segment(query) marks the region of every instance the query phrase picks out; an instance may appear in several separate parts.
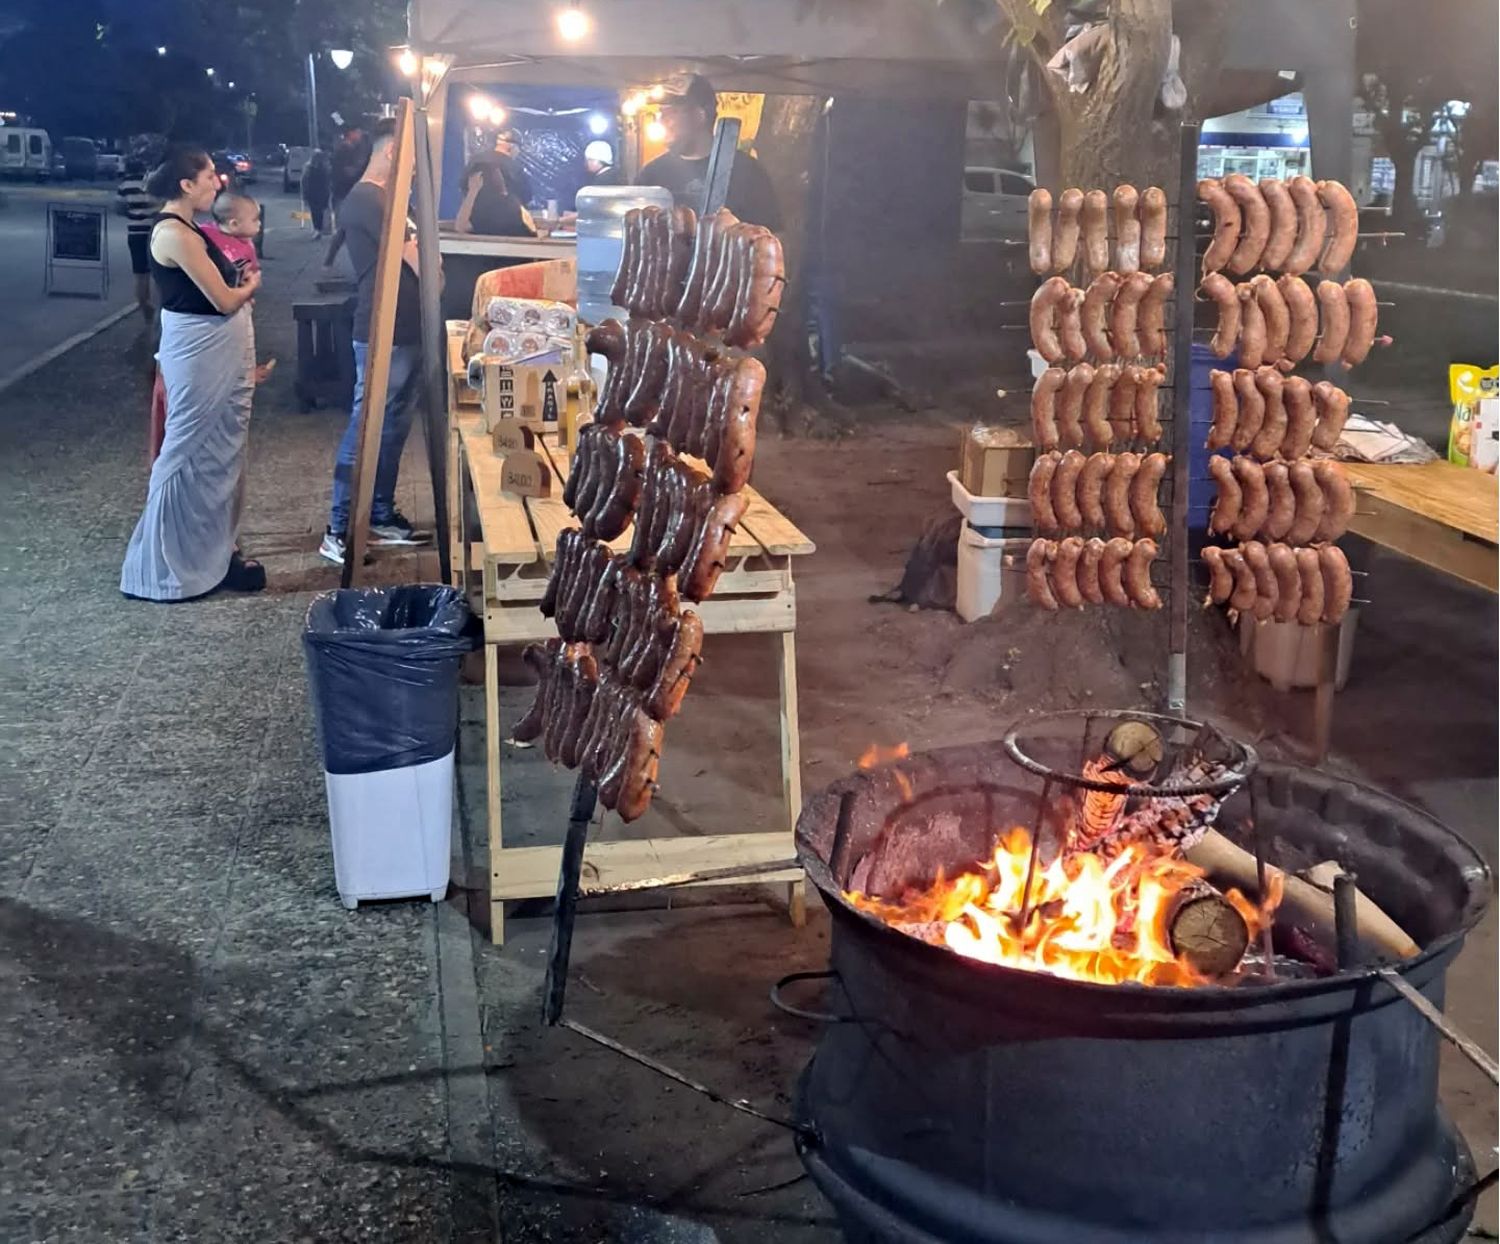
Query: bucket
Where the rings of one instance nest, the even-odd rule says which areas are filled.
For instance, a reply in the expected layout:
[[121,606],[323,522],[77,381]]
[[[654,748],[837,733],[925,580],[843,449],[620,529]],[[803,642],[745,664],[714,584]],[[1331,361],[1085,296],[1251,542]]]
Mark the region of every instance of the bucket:
[[[1005,591],[1024,591],[1025,554],[1031,542],[1030,537],[991,536],[965,522],[958,541],[956,611],[965,622],[972,622],[989,615]],[[1009,567],[1005,563],[1007,554],[1013,555]]]

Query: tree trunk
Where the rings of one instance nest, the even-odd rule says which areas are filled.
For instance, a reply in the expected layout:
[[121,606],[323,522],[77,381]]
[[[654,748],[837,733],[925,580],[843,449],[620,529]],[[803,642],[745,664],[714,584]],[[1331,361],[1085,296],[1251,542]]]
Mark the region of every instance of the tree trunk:
[[766,97],[755,143],[757,156],[773,184],[782,213],[781,237],[787,280],[779,316],[767,345],[766,359],[771,409],[781,411],[783,426],[794,425],[803,402],[823,396],[812,378],[813,367],[808,344],[807,271],[810,232],[815,223],[810,219],[809,192],[816,132],[826,101],[822,96],[774,95]]

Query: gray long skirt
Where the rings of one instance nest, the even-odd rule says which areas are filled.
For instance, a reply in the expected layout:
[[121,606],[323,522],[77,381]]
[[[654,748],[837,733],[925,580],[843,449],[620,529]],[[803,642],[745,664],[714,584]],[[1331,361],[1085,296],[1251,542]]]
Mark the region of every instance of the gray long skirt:
[[159,363],[166,392],[167,415],[163,448],[152,469],[145,509],[127,546],[119,589],[129,595],[163,602],[191,598],[212,590],[225,578],[235,546],[244,496],[247,442],[254,387],[255,350],[252,311],[248,305],[229,317],[163,312]]

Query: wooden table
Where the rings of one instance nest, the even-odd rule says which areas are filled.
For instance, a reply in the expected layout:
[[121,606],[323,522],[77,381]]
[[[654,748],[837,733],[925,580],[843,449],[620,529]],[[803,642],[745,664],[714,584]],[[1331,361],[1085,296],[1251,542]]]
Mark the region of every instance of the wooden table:
[[458,233],[453,231],[439,231],[439,250],[442,255],[469,255],[526,260],[541,260],[573,257],[577,251],[577,238],[509,237]]
[[[559,531],[578,524],[559,497],[522,499],[500,491],[501,459],[495,454],[479,408],[465,405],[461,384],[451,386],[450,497],[455,579],[482,613],[484,624],[487,790],[491,876],[492,937],[497,945],[504,940],[504,901],[554,895],[561,847],[506,848],[503,843],[501,808],[501,723],[498,674],[498,648],[555,636],[555,624],[538,611]],[[728,564],[711,599],[696,606],[707,634],[759,632],[775,636],[780,688],[780,731],[784,824],[776,831],[590,843],[583,862],[584,890],[700,871],[784,861],[795,856],[792,831],[801,806],[800,752],[795,657],[796,608],[791,560],[814,552],[815,545],[756,491],[749,488],[749,507],[730,545]],[[801,870],[781,869],[734,880],[786,882],[791,919],[800,925],[806,913]],[[541,442],[554,467],[557,495],[567,472],[567,456],[549,435]],[[463,540],[462,520],[471,499],[479,519],[479,543]],[[620,551],[630,543],[629,531],[610,546]],[[560,826],[567,816],[561,805],[555,812]]]
[[1359,491],[1357,510],[1349,531],[1475,585],[1495,592],[1498,585],[1497,545],[1500,541],[1500,485],[1495,476],[1440,460],[1422,465],[1345,464],[1349,477]]

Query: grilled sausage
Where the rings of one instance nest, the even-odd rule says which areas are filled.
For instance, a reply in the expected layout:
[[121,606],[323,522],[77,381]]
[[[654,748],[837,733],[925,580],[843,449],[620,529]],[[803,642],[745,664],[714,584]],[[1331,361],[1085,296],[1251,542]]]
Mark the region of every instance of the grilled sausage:
[[666,380],[669,360],[669,348],[672,330],[663,322],[652,322],[644,327],[640,366],[623,408],[626,419],[634,426],[642,427],[655,415]]
[[1296,500],[1296,517],[1286,537],[1287,542],[1294,545],[1304,544],[1311,540],[1323,518],[1326,507],[1326,500],[1311,465],[1304,461],[1291,464],[1289,468],[1290,481]]
[[1288,184],[1288,190],[1297,211],[1298,221],[1297,239],[1284,264],[1284,272],[1297,276],[1309,270],[1318,259],[1323,248],[1327,224],[1324,208],[1318,194],[1316,184],[1304,176],[1296,176]]
[[1226,448],[1230,443],[1238,417],[1238,403],[1235,392],[1232,373],[1221,369],[1213,369],[1209,372],[1213,406],[1213,420],[1205,447],[1210,451]]
[[1069,374],[1063,368],[1053,366],[1044,371],[1034,384],[1031,401],[1031,413],[1034,443],[1041,451],[1050,451],[1057,448],[1059,441],[1056,413],[1057,397]]
[[1167,202],[1165,193],[1160,187],[1150,186],[1141,195],[1139,213],[1141,223],[1140,262],[1142,268],[1152,270],[1161,266],[1165,259],[1166,249]]
[[1242,491],[1241,509],[1231,533],[1234,538],[1243,541],[1252,538],[1263,526],[1269,511],[1269,494],[1262,467],[1257,461],[1247,457],[1236,457],[1231,464]]
[[1057,611],[1059,606],[1052,589],[1050,574],[1050,566],[1055,554],[1055,544],[1049,540],[1038,538],[1033,541],[1028,550],[1026,565],[1028,598],[1038,606],[1049,611]]
[[1166,356],[1165,307],[1174,292],[1175,279],[1171,272],[1162,272],[1155,277],[1141,302],[1137,318],[1137,328],[1142,354],[1152,361],[1164,361]]
[[1350,329],[1350,311],[1345,287],[1333,281],[1325,280],[1319,283],[1316,293],[1319,306],[1322,332],[1312,356],[1314,364],[1325,365],[1336,362],[1344,352]]
[[1128,496],[1128,502],[1137,532],[1152,537],[1159,537],[1165,533],[1167,525],[1157,499],[1158,490],[1169,461],[1167,455],[1160,453],[1151,453],[1143,458],[1139,469],[1132,479]]
[[1051,498],[1051,485],[1062,456],[1054,451],[1038,455],[1029,475],[1028,493],[1033,525],[1039,532],[1048,533],[1056,531],[1059,521],[1053,509]]
[[1141,228],[1137,213],[1139,195],[1136,189],[1127,183],[1115,187],[1112,198],[1114,213],[1116,239],[1114,268],[1127,277],[1140,269],[1140,250]]
[[1058,201],[1057,221],[1053,236],[1053,272],[1064,272],[1072,267],[1076,259],[1080,230],[1080,215],[1084,200],[1083,192],[1075,187],[1064,190]]
[[1264,472],[1269,498],[1268,514],[1260,533],[1267,541],[1281,541],[1290,529],[1295,518],[1296,500],[1290,485],[1288,466],[1281,462],[1270,462],[1265,465]]
[[1283,385],[1283,398],[1287,415],[1287,432],[1280,449],[1281,455],[1289,461],[1300,459],[1309,452],[1316,423],[1316,419],[1310,383],[1303,377],[1292,375],[1285,378]]
[[1124,585],[1123,576],[1126,562],[1134,550],[1133,541],[1123,537],[1114,537],[1107,542],[1100,563],[1100,587],[1107,603],[1119,607],[1129,607],[1133,602]]
[[1288,430],[1288,419],[1283,398],[1283,378],[1274,367],[1262,366],[1255,373],[1256,385],[1265,400],[1265,415],[1261,426],[1249,448],[1249,453],[1259,459],[1264,460],[1272,458],[1279,450]]
[[675,317],[684,327],[695,328],[700,318],[704,293],[709,271],[717,251],[717,234],[725,217],[729,214],[724,208],[698,220],[695,232],[692,257],[684,281],[682,292],[675,309]]
[[1030,192],[1028,203],[1028,241],[1030,266],[1033,273],[1042,277],[1052,271],[1052,195],[1047,189],[1039,187]]
[[1071,449],[1063,454],[1054,473],[1051,488],[1052,508],[1058,524],[1063,530],[1076,530],[1083,525],[1078,499],[1078,479],[1087,460],[1077,449]]
[[618,556],[610,558],[586,604],[580,626],[583,641],[595,645],[603,645],[609,637],[610,620],[621,581],[621,576],[627,564],[623,557]]
[[1106,603],[1100,579],[1100,566],[1105,550],[1105,542],[1096,536],[1085,541],[1078,565],[1077,578],[1079,592],[1087,603],[1098,605]]
[[1108,318],[1111,306],[1122,284],[1122,279],[1118,273],[1107,271],[1094,278],[1086,291],[1081,310],[1081,326],[1089,352],[1095,357],[1102,360],[1113,358],[1115,351],[1108,330]]
[[710,457],[715,488],[722,493],[738,492],[749,482],[754,459],[758,413],[766,377],[765,365],[755,358],[748,357],[738,360],[729,387],[727,407],[717,440]]
[[1107,528],[1114,537],[1133,537],[1135,533],[1135,521],[1129,503],[1131,486],[1141,465],[1141,458],[1132,451],[1116,455],[1112,468],[1105,482],[1102,499]]
[[1257,581],[1240,548],[1223,549],[1222,560],[1234,578],[1234,587],[1228,601],[1230,607],[1241,612],[1247,612],[1254,608],[1258,597]]
[[1239,360],[1242,366],[1253,371],[1260,366],[1265,359],[1266,333],[1265,319],[1254,290],[1249,283],[1238,285],[1236,291],[1241,304],[1241,320],[1239,350]]
[[1266,406],[1264,397],[1256,384],[1254,371],[1246,368],[1238,368],[1233,374],[1232,381],[1238,401],[1238,416],[1231,442],[1231,446],[1237,454],[1247,451],[1259,432],[1265,418]]
[[554,638],[541,643],[527,644],[522,653],[523,661],[538,677],[536,696],[526,713],[512,730],[511,737],[514,741],[524,743],[533,741],[542,734],[545,724],[545,711],[550,690],[549,685],[557,654],[563,645],[561,639]]
[[1154,540],[1142,539],[1135,542],[1130,555],[1126,560],[1123,578],[1125,590],[1133,605],[1146,610],[1156,610],[1162,607],[1161,597],[1150,581],[1150,565],[1158,555],[1158,547]]
[[1085,292],[1078,289],[1070,289],[1068,298],[1059,307],[1058,329],[1063,352],[1066,359],[1071,363],[1081,362],[1087,356],[1087,345],[1083,336],[1081,324],[1081,306]]
[[1345,283],[1344,290],[1349,313],[1349,333],[1340,355],[1343,368],[1348,369],[1363,363],[1374,343],[1378,315],[1376,294],[1370,282],[1362,278],[1353,278]]
[[1146,368],[1138,368],[1135,403],[1135,430],[1137,437],[1149,446],[1159,442],[1162,435],[1162,427],[1159,418],[1158,393],[1165,376],[1165,370],[1158,367]]
[[699,527],[704,520],[712,503],[713,489],[712,482],[695,474],[685,464],[676,463],[665,474],[663,482],[667,499],[669,514],[656,554],[655,565],[658,574],[669,575],[678,573],[690,549]]
[[663,726],[638,708],[633,715],[627,746],[622,753],[622,769],[617,787],[607,776],[600,788],[602,794],[606,788],[617,789],[613,804],[614,809],[624,822],[629,823],[639,818],[649,805],[656,786],[663,735]]
[[1290,314],[1288,305],[1276,282],[1262,272],[1250,281],[1266,326],[1265,358],[1274,363],[1284,356],[1290,333]]
[[1310,547],[1294,549],[1295,562],[1299,573],[1300,587],[1299,601],[1295,619],[1301,626],[1316,625],[1321,619],[1325,601],[1325,591],[1323,571],[1318,550]]
[[740,292],[740,301],[726,334],[726,341],[731,345],[746,349],[755,348],[769,337],[780,309],[786,282],[783,251],[780,239],[768,230],[760,230],[753,238]]
[[1243,223],[1238,242],[1225,266],[1231,274],[1240,275],[1248,273],[1257,267],[1268,240],[1270,228],[1270,211],[1257,185],[1244,175],[1236,173],[1224,178],[1223,187],[1234,199],[1241,211]]
[[1083,526],[1090,529],[1103,529],[1107,523],[1102,504],[1103,490],[1114,465],[1114,455],[1106,452],[1090,454],[1085,462],[1077,482],[1078,507]]
[[1210,349],[1217,358],[1227,358],[1235,349],[1239,338],[1241,321],[1241,308],[1236,286],[1216,270],[1205,277],[1199,291],[1215,304],[1218,315],[1217,326],[1210,343]]
[[1204,601],[1205,605],[1222,605],[1227,602],[1234,588],[1234,578],[1223,559],[1223,550],[1216,545],[1208,545],[1202,549],[1202,560],[1209,571],[1209,581],[1207,594]]
[[1076,449],[1084,444],[1084,433],[1081,420],[1084,397],[1094,378],[1094,369],[1087,363],[1079,363],[1072,367],[1068,372],[1056,405],[1057,422],[1059,442],[1063,448]]
[[1358,209],[1355,199],[1343,184],[1331,179],[1317,182],[1317,191],[1320,201],[1329,211],[1331,226],[1326,243],[1317,262],[1318,270],[1329,277],[1335,276],[1348,268],[1355,248],[1358,231]]
[[1324,607],[1321,619],[1324,623],[1332,625],[1341,622],[1347,612],[1352,599],[1353,580],[1346,556],[1336,545],[1328,544],[1320,547],[1318,551],[1323,574],[1325,592]]
[[1267,242],[1259,260],[1263,267],[1271,271],[1281,271],[1297,237],[1297,211],[1285,183],[1278,179],[1264,178],[1259,181],[1259,189],[1269,211],[1270,221]]
[[1288,309],[1289,331],[1284,350],[1285,360],[1283,365],[1300,363],[1313,348],[1318,332],[1318,311],[1316,298],[1308,284],[1298,276],[1282,275],[1276,284]]
[[740,492],[719,497],[707,514],[685,564],[689,568],[681,586],[682,595],[695,602],[701,602],[711,594],[725,565],[731,540],[748,502],[747,494]]
[[1279,583],[1270,565],[1268,552],[1264,544],[1254,539],[1241,544],[1241,552],[1254,577],[1256,586],[1256,600],[1251,608],[1252,616],[1258,621],[1265,621],[1273,615],[1279,602]]
[[1214,233],[1202,260],[1202,271],[1206,276],[1223,268],[1236,248],[1240,237],[1242,221],[1241,209],[1219,179],[1205,179],[1198,182],[1197,191],[1198,198],[1209,206],[1214,216]]
[[620,263],[610,289],[610,301],[613,306],[630,309],[628,298],[638,266],[640,253],[642,208],[633,208],[625,213],[622,226],[622,246]]
[[1137,359],[1141,353],[1141,344],[1137,331],[1138,314],[1140,305],[1152,284],[1152,279],[1147,273],[1135,272],[1124,281],[1114,299],[1110,311],[1110,336],[1115,355],[1124,359]]
[[1313,385],[1312,390],[1317,416],[1317,422],[1312,435],[1312,445],[1327,452],[1332,452],[1337,444],[1349,415],[1350,401],[1347,393],[1325,380]]
[[1065,357],[1059,333],[1062,305],[1072,298],[1072,289],[1064,277],[1056,276],[1044,281],[1030,300],[1029,322],[1032,341],[1039,354],[1050,364],[1061,363]]
[[1301,578],[1294,551],[1284,544],[1271,544],[1267,553],[1270,569],[1275,578],[1277,587],[1277,597],[1273,612],[1274,619],[1279,622],[1290,622],[1295,620],[1301,601]]
[[1124,442],[1131,440],[1135,432],[1135,404],[1136,392],[1139,382],[1140,368],[1131,366],[1121,368],[1117,379],[1111,390],[1108,419],[1112,429],[1114,439]]
[[1082,419],[1084,430],[1091,448],[1098,450],[1109,449],[1113,439],[1113,430],[1108,418],[1108,413],[1113,389],[1119,378],[1122,369],[1118,364],[1108,363],[1096,368],[1091,382],[1085,394]]
[[701,661],[701,650],[704,632],[701,619],[692,610],[683,610],[679,616],[678,623],[671,645],[666,652],[657,675],[643,702],[643,707],[656,720],[664,722],[676,715],[692,677]]
[[1095,189],[1086,192],[1082,209],[1082,228],[1085,262],[1086,268],[1091,277],[1101,274],[1109,268],[1109,250],[1108,227],[1109,198],[1103,190]]
[[644,443],[640,437],[622,435],[616,439],[616,467],[609,490],[601,496],[584,525],[587,532],[602,541],[612,541],[623,533],[630,522],[642,489],[645,454]]
[[1050,578],[1054,597],[1063,608],[1081,608],[1085,602],[1078,581],[1079,562],[1084,549],[1084,542],[1081,537],[1071,536],[1059,542],[1052,562]]
[[1356,502],[1352,486],[1343,468],[1333,460],[1321,460],[1313,466],[1315,477],[1324,495],[1325,505],[1324,514],[1311,538],[1320,543],[1336,541],[1344,535],[1354,512]]
[[1209,529],[1213,534],[1227,534],[1235,527],[1243,504],[1243,491],[1234,473],[1230,460],[1219,455],[1209,457],[1208,466],[1210,475],[1216,485],[1216,501],[1210,516]]

